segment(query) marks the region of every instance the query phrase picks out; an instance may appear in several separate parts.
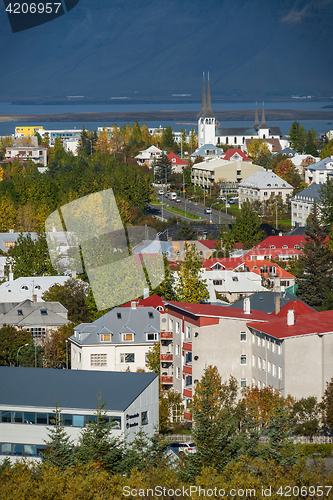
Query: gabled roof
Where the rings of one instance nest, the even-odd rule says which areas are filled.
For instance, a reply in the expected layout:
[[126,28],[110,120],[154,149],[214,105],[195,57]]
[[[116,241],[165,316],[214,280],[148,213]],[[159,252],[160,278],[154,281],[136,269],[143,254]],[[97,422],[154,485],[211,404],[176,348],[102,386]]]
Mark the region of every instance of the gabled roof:
[[[139,299],[135,301],[137,307],[146,307],[150,306],[154,308],[155,309],[160,308],[158,309],[161,313],[165,313],[165,307],[164,300],[159,296],[155,294],[154,294],[144,299]],[[129,307],[131,306],[131,302],[129,302],[120,307]]]
[[174,153],[172,152],[171,151],[168,155],[169,160],[171,161],[171,165],[178,165],[187,166],[188,164],[189,163],[182,159]]
[[287,147],[278,152],[275,153],[271,156],[273,157],[277,156],[279,154],[286,155],[290,157],[294,157],[296,153],[296,151],[295,151],[289,147]]
[[63,305],[58,302],[33,302],[27,298],[26,300],[17,305],[10,311],[3,315],[0,319],[0,325],[6,324],[24,327],[25,326],[39,326],[43,325],[48,326],[60,326],[68,323],[67,316],[67,310]]
[[285,234],[280,236],[270,236],[266,238],[258,244],[254,246],[252,250],[273,248],[280,249],[287,248],[291,249],[295,249],[295,246],[299,247],[306,241],[305,236],[299,235],[286,236]]
[[235,154],[241,157],[241,160],[239,161],[245,161],[250,162],[252,161],[242,150],[233,148],[231,148],[229,149],[221,155],[221,158],[227,160],[232,160],[237,161],[233,158]]
[[329,170],[333,170],[333,159],[332,157],[328,157],[306,167],[305,166],[305,170],[324,170],[322,171]]
[[106,404],[106,409],[112,411],[123,411],[159,376],[154,373],[138,373],[105,371],[77,370],[57,370],[51,369],[6,367],[0,366],[0,405],[12,406],[39,407],[54,408],[56,399],[61,409],[95,410],[98,403],[99,393]]
[[262,189],[269,188],[290,189],[294,189],[291,185],[271,171],[258,170],[246,179],[242,181],[239,185],[241,187],[249,187]]
[[207,156],[207,151],[210,152],[208,151],[214,152],[214,156],[218,156],[222,154],[223,154],[223,150],[212,144],[205,144],[199,148],[196,149],[191,155],[191,157],[196,156],[203,156],[203,157]]
[[296,201],[298,200],[306,202],[306,201],[310,202],[314,203],[313,202],[315,198],[319,199],[319,192],[321,188],[321,186],[322,185],[313,183],[305,189],[297,194],[291,198],[291,200]]
[[[275,293],[271,291],[264,292],[255,293],[249,296],[251,309],[261,311],[270,314],[275,313]],[[280,293],[280,304],[281,310],[284,305],[291,303],[295,301],[295,296],[285,291]],[[239,300],[230,306],[231,308],[243,309],[243,300]],[[306,308],[310,308],[306,304],[298,300],[297,302],[300,302],[306,306]]]
[[219,318],[249,319],[253,318],[253,320],[260,321],[267,321],[270,316],[263,312],[262,311],[252,310],[250,314],[245,314],[242,310],[235,308],[228,307],[224,307],[219,305],[201,304],[186,303],[180,302],[169,301],[165,301],[167,306],[169,305],[176,309],[189,313],[194,316],[197,316]]

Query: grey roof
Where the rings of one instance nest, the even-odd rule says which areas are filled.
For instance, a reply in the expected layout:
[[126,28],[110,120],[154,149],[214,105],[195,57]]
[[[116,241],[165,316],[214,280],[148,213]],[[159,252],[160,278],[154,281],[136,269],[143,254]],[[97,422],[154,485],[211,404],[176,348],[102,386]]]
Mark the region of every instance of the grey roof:
[[292,149],[288,147],[286,148],[285,148],[280,151],[273,154],[272,157],[274,157],[278,155],[282,155],[295,156],[296,153],[297,152]]
[[252,136],[257,137],[258,133],[256,129],[252,127],[217,127],[215,133],[216,136],[231,136],[229,135],[239,136],[243,135],[244,136]]
[[[67,314],[67,310],[60,302],[34,302],[28,299],[27,299],[16,306],[0,318],[0,325],[6,324],[24,327],[25,326],[37,326],[41,325],[50,326],[60,326],[68,323]],[[46,314],[42,314],[42,311],[46,311]]]
[[306,235],[306,227],[304,226],[296,226],[296,227],[287,233],[284,233],[284,234],[289,236],[290,235]]
[[[275,293],[270,291],[265,292],[258,292],[253,294],[249,296],[251,310],[258,310],[269,314],[275,312]],[[289,293],[285,291],[280,294],[280,305],[281,309],[285,304],[295,300],[295,295]],[[243,298],[230,306],[236,308],[243,308]]]
[[305,170],[328,170],[327,164],[333,164],[333,159],[330,157],[328,157],[318,162],[305,167]]
[[274,187],[282,189],[282,188],[287,189],[285,188],[294,189],[291,185],[271,171],[257,171],[250,176],[239,184],[240,187],[250,187],[254,188],[264,189],[268,187]]
[[204,145],[194,151],[191,155],[192,156],[206,156],[206,151],[216,151],[216,155],[220,155],[223,154],[223,150],[212,144],[204,144]]
[[108,372],[101,371],[69,370],[5,367],[0,366],[0,405],[11,405],[54,408],[57,399],[60,409],[95,409],[100,395],[106,403],[105,409],[112,411],[124,411],[153,381],[158,375],[154,373]]
[[[134,333],[135,337],[135,343],[151,343],[151,341],[147,342],[146,335],[149,331],[160,332],[160,313],[153,307],[149,306],[144,308],[128,307],[118,307],[110,311],[90,324],[83,323],[74,328],[75,332],[81,333],[81,341],[78,337],[72,336],[71,341],[81,344],[101,344],[100,334],[108,333],[112,333],[110,341],[103,341],[103,345],[112,344],[122,344],[122,333]],[[128,341],[123,343],[128,345]],[[120,313],[121,317],[117,318]]]
[[[16,242],[21,233],[14,232],[11,232],[7,233],[0,233],[0,249],[5,252],[8,252],[9,248],[5,246],[5,243],[12,242]],[[32,240],[38,240],[37,233],[33,232],[31,233],[27,233],[23,233],[24,236],[27,236],[29,234],[31,235]]]
[[302,191],[298,193],[293,197],[292,196],[291,200],[295,201],[297,200],[307,202],[305,201],[312,202],[313,202],[316,197],[318,200],[319,189],[320,191],[321,185],[319,184],[314,184],[314,183],[312,184]]

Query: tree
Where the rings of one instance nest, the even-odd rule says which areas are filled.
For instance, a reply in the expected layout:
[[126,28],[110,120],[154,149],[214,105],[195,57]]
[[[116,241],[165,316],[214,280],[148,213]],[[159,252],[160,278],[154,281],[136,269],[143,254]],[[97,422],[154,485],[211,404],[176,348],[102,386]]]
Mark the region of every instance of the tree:
[[110,154],[110,141],[109,134],[105,126],[104,126],[102,131],[98,132],[98,137],[95,145],[94,146],[94,151],[101,151],[102,154]]
[[15,279],[20,277],[29,276],[57,275],[57,271],[53,267],[50,258],[45,233],[38,233],[38,240],[33,240],[30,233],[26,234],[27,235],[20,234],[17,240],[15,247],[11,247],[8,252],[7,265],[12,264],[13,271]]
[[172,389],[164,390],[160,386],[159,405],[159,432],[164,433],[168,432],[173,427],[177,427],[177,423],[181,421],[184,409],[182,396],[181,393],[177,392]]
[[0,232],[7,232],[11,229],[14,229],[16,221],[17,213],[13,202],[6,196],[2,196],[0,202],[0,211],[1,215],[0,224]]
[[229,258],[231,252],[236,248],[234,234],[232,229],[230,229],[228,224],[224,224],[226,225],[220,225],[219,228],[219,241],[215,243],[215,247],[217,251],[214,256],[219,257],[218,253],[223,249],[224,254],[223,257]]
[[45,349],[44,346],[37,345],[34,340],[35,339],[30,338],[29,345],[20,351],[19,356],[19,365],[22,367],[38,367],[43,368],[44,354]]
[[268,427],[270,421],[273,417],[276,408],[280,406],[287,407],[291,402],[281,397],[280,393],[275,391],[272,387],[268,386],[264,388],[259,388],[256,386],[251,386],[244,389],[242,402],[245,410],[245,415],[251,418],[255,423],[258,428],[263,429]]
[[333,377],[330,381],[326,383],[326,389],[323,396],[321,404],[320,404],[322,411],[323,422],[332,433],[333,431]]
[[297,296],[311,306],[317,308],[324,308],[329,293],[332,292],[332,282],[331,278],[333,269],[333,255],[331,249],[324,243],[326,236],[321,225],[319,217],[319,209],[315,200],[312,212],[308,219],[305,242],[303,245],[303,254],[299,256],[298,268],[296,276],[296,282],[298,285]]
[[67,355],[68,357],[68,363],[70,368],[71,363],[70,348],[71,344],[69,339],[74,333],[74,325],[71,323],[62,325],[56,330],[51,330],[49,339],[45,342],[44,360],[46,367],[51,368],[65,368],[67,363]]
[[68,467],[74,464],[75,457],[74,452],[74,443],[66,433],[61,420],[61,411],[58,406],[56,401],[55,407],[54,416],[51,422],[55,427],[47,430],[49,439],[45,442],[47,446],[46,450],[42,454],[42,464],[51,464],[51,465],[64,470]]
[[101,397],[100,395],[94,420],[87,423],[80,436],[79,441],[79,446],[77,450],[76,456],[79,462],[84,463],[91,461],[96,463],[111,474],[123,473],[123,466],[122,462],[124,458],[124,450],[122,442],[119,439],[109,436],[113,425],[106,416],[106,411],[104,410],[105,404],[101,402]]
[[236,220],[233,226],[233,232],[235,240],[243,244],[245,249],[251,248],[257,242],[263,240],[263,234],[260,228],[260,218],[256,215],[252,209],[251,203],[247,199],[242,204],[241,209],[236,215]]
[[167,148],[172,149],[175,142],[175,136],[171,126],[169,124],[164,130],[163,128],[162,139],[162,146]]
[[231,376],[229,382],[223,383],[216,367],[210,365],[204,370],[204,374],[201,380],[196,384],[191,411],[194,422],[194,427],[192,432],[192,436],[197,448],[197,453],[189,457],[188,464],[189,474],[193,476],[197,475],[202,467],[214,467],[217,471],[221,472],[227,464],[241,454],[242,450],[242,440],[240,437],[237,413],[237,394],[238,388],[236,380]]
[[156,342],[153,346],[149,348],[146,363],[147,368],[151,371],[160,375],[160,343]]
[[197,254],[195,245],[189,245],[185,242],[185,261],[181,262],[175,286],[176,300],[181,302],[200,303],[207,301],[209,298],[206,281],[201,278],[202,259],[201,261]]
[[195,239],[196,232],[194,228],[185,220],[182,220],[180,223],[181,228],[176,234],[177,239],[180,240],[191,240]]
[[55,284],[46,291],[42,296],[43,300],[53,302],[60,302],[68,311],[68,320],[76,324],[83,322],[91,322],[91,316],[87,301],[88,293],[88,284],[78,279],[69,278],[63,285]]
[[250,143],[248,144],[247,149],[248,156],[257,164],[260,165],[264,162],[266,164],[262,166],[267,166],[266,158],[270,158],[271,154],[266,141],[263,139],[252,139]]
[[171,175],[172,171],[172,168],[171,163],[167,155],[163,152],[162,153],[160,157],[156,162],[154,166],[155,172],[155,179],[161,183],[165,183],[166,184]]
[[320,155],[321,159],[324,159],[329,157],[333,155],[333,139],[332,139],[326,144],[325,144]]
[[4,324],[0,329],[0,364],[3,366],[15,366],[17,362],[17,353],[20,347],[31,342],[31,334],[23,329],[18,329],[13,326]]
[[307,138],[307,134],[305,129],[303,125],[301,127],[300,125],[296,120],[292,125],[289,131],[289,135],[292,149],[300,153],[303,153],[306,144]]
[[291,429],[291,424],[290,417],[286,408],[282,405],[278,405],[275,410],[271,419],[270,420],[266,431],[269,439],[268,445],[264,445],[262,452],[262,456],[267,459],[272,460],[278,465],[284,467],[288,467],[295,465],[298,457],[297,449],[290,439]]
[[1,137],[0,138],[0,160],[2,160],[5,158],[6,150],[7,147],[10,147],[14,145],[14,138],[11,136],[3,136]]
[[164,267],[164,279],[154,291],[158,295],[162,297],[167,300],[176,300],[176,294],[174,288],[175,281],[174,274],[170,264],[169,264],[165,255],[163,253]]
[[194,129],[191,129],[189,136],[189,144],[190,154],[197,148],[198,144],[198,143],[197,135]]
[[332,232],[333,228],[333,179],[327,178],[326,182],[322,184],[318,193],[319,197],[318,203],[320,207],[320,217],[323,228],[326,232]]
[[293,429],[296,434],[303,436],[311,436],[318,435],[320,431],[319,413],[319,406],[316,397],[312,396],[306,398],[302,398],[294,403],[292,409],[291,416],[293,423]]

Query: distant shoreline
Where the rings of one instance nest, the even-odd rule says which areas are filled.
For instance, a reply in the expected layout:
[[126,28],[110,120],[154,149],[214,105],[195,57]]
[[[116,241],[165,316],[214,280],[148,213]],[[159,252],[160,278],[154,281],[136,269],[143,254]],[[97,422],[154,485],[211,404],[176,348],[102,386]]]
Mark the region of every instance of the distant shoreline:
[[[109,122],[110,124],[120,122],[131,122],[136,120],[139,122],[164,121],[173,121],[196,125],[198,112],[192,111],[176,111],[169,110],[165,111],[137,111],[115,112],[92,112],[74,113],[52,114],[22,115],[0,115],[0,122],[52,122]],[[324,120],[333,121],[333,109],[325,111],[316,111],[285,109],[267,109],[265,112],[266,121],[273,122],[283,120]],[[218,121],[254,121],[254,111],[253,110],[220,111],[216,111],[215,115]]]

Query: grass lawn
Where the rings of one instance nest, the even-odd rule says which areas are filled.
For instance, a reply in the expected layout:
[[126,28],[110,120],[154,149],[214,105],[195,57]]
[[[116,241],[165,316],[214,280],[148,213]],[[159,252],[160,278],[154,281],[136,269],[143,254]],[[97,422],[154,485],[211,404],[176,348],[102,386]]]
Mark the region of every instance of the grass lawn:
[[[166,210],[168,210],[168,211],[176,214],[185,217],[185,211],[179,208],[173,207],[167,207]],[[202,218],[196,215],[192,214],[187,210],[186,213],[186,218],[192,219],[195,220],[202,220]]]

